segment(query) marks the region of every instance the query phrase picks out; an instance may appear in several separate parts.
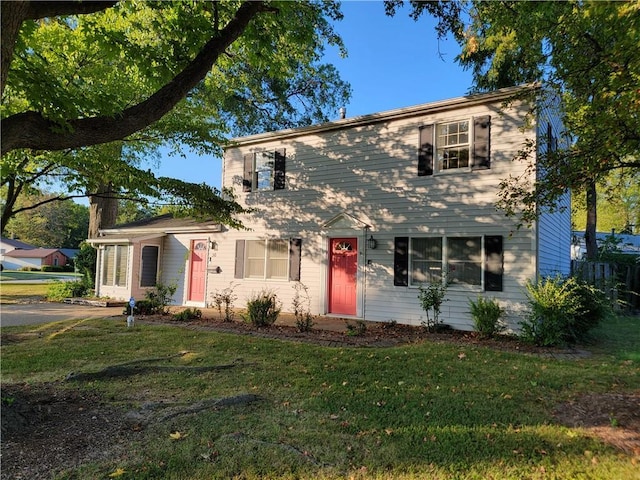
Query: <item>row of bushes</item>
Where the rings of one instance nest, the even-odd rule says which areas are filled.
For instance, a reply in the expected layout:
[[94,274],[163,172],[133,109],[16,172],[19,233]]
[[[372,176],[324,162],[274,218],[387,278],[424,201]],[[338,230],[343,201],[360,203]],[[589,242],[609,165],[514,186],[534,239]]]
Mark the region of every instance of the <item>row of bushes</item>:
[[[611,302],[601,290],[585,282],[572,277],[546,277],[527,284],[528,309],[523,320],[520,324],[520,339],[539,346],[553,346],[573,344],[587,340],[593,328],[613,313]],[[470,309],[476,330],[486,336],[493,336],[503,331],[506,327],[502,320],[505,312],[496,300],[480,298],[476,301],[470,301]]]
[[[613,313],[610,301],[603,292],[595,287],[573,277],[556,277],[543,278],[527,284],[528,310],[520,326],[520,339],[541,346],[573,344],[587,339],[592,329]],[[480,298],[468,302],[475,329],[483,336],[494,336],[504,331],[506,326],[503,320],[505,311],[495,299]],[[273,291],[264,290],[249,298],[243,318],[257,327],[269,326],[275,323],[283,307]],[[177,289],[176,285],[159,285],[147,292],[145,298],[135,304],[133,314],[142,315],[166,314],[168,306]],[[314,317],[310,312],[310,299],[306,285],[297,282],[294,286],[296,292],[292,304],[298,330],[311,331]],[[434,313],[427,327],[437,327],[439,310],[444,300],[447,283],[442,283],[436,288],[421,288],[419,298],[427,314],[431,308]],[[51,301],[60,301],[65,298],[85,296],[90,289],[84,281],[66,282],[56,281],[50,285],[47,296]],[[214,295],[214,302],[221,316],[224,309],[224,321],[233,320],[233,302],[237,299],[232,286]],[[178,320],[187,320],[201,317],[201,312],[196,310],[178,314]],[[128,306],[124,313],[132,313]]]
[[62,266],[58,265],[57,266],[53,265],[44,265],[40,267],[28,266],[21,267],[18,271],[37,272],[62,272],[69,273],[74,272],[74,267],[71,265],[66,265]]

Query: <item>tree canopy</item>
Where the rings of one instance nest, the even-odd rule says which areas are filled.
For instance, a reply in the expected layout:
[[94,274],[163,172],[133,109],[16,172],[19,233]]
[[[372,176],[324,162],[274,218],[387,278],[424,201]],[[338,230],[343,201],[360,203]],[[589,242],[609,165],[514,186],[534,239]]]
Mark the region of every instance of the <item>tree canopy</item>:
[[[451,33],[462,49],[456,61],[473,72],[475,91],[482,91],[540,80],[561,95],[564,110],[563,118],[567,136],[572,140],[570,148],[547,156],[538,167],[544,169],[546,176],[535,185],[522,184],[523,179],[513,178],[505,182],[500,206],[508,212],[522,214],[524,221],[532,221],[541,206],[551,206],[566,189],[587,190],[592,183],[602,181],[613,170],[630,175],[640,167],[640,57],[637,52],[640,44],[640,1],[619,2],[570,0],[561,2],[477,1],[447,2],[425,2],[411,1],[411,14],[416,20],[423,14],[435,15],[439,22],[436,30],[442,38]],[[404,1],[386,1],[387,13],[393,16]]]
[[[79,194],[112,195],[130,199],[154,198],[181,205],[199,216],[214,216],[221,222],[235,226],[234,216],[243,210],[228,194],[211,187],[157,177],[149,166],[149,159],[157,156],[161,145],[180,155],[188,148],[200,154],[219,155],[229,136],[325,121],[347,101],[351,90],[331,65],[321,64],[322,52],[328,43],[344,50],[330,23],[342,16],[336,3],[328,1],[298,2],[237,1],[208,2],[147,2],[134,0],[117,2],[7,2],[2,9],[2,185],[14,193],[32,182],[56,182],[68,186],[68,197]],[[3,203],[3,226],[10,215],[15,197],[6,196]]]

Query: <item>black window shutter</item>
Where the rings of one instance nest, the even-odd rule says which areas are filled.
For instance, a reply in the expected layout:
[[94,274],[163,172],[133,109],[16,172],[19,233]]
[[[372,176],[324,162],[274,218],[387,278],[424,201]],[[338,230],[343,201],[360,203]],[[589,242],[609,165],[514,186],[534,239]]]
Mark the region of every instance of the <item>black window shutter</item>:
[[156,285],[157,281],[157,274],[159,250],[159,246],[142,246],[141,259],[142,263],[140,277],[140,287],[151,287]]
[[424,125],[419,128],[419,144],[418,167],[418,176],[425,176],[433,174],[433,159],[434,155],[433,138],[433,125]]
[[473,170],[486,169],[490,168],[490,135],[491,117],[488,115],[474,118],[474,133],[473,144],[472,167]]
[[244,278],[244,260],[245,240],[236,240],[235,266],[235,270],[234,277],[240,279]]
[[244,157],[244,163],[243,186],[243,191],[248,192],[252,191],[253,179],[254,158],[254,154],[245,154]]
[[485,287],[485,291],[503,291],[503,236],[485,236],[485,270],[484,275]]
[[408,286],[408,275],[409,253],[409,237],[395,237],[394,242],[394,286]]
[[291,238],[289,248],[290,249],[289,260],[289,281],[299,281],[301,277],[300,275],[301,259],[301,247],[302,239],[298,238]]
[[283,189],[285,188],[285,168],[286,164],[285,157],[286,149],[278,149],[275,151],[274,174],[274,190]]

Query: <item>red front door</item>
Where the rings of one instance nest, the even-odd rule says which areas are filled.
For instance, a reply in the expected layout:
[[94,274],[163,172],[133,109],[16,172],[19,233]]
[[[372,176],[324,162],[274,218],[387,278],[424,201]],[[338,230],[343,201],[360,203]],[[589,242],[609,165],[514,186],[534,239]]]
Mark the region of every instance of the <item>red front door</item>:
[[190,273],[188,299],[189,301],[198,302],[204,302],[205,296],[205,281],[206,269],[207,241],[205,240],[192,240],[191,244],[190,263]]
[[358,257],[357,248],[357,238],[334,238],[330,241],[329,276],[329,313],[349,315],[356,315],[356,294]]

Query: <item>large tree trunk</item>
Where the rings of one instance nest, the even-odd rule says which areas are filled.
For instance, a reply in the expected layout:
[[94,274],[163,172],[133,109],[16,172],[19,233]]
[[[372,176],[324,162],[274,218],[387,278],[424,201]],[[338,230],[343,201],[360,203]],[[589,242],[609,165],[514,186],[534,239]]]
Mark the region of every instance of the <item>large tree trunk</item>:
[[110,183],[101,186],[98,192],[89,196],[89,208],[90,212],[88,238],[97,238],[100,229],[108,228],[115,225],[118,213],[118,200],[114,193],[113,185]]
[[587,259],[592,260],[596,259],[598,252],[596,238],[597,216],[597,193],[595,181],[590,181],[586,191],[586,208],[587,212],[586,219],[585,237],[586,249],[586,255]]

